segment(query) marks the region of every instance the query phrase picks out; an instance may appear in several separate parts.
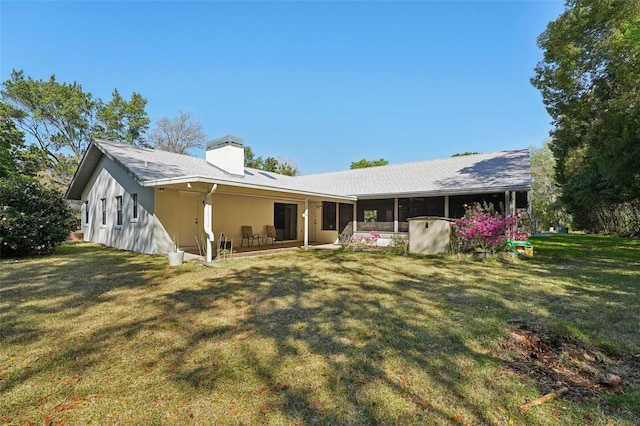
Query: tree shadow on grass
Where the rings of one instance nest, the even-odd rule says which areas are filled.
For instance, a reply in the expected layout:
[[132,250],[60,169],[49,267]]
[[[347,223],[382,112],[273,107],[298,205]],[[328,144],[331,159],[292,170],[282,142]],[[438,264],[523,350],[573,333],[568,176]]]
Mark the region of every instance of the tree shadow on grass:
[[0,341],[9,344],[21,343],[28,344],[42,337],[43,327],[36,320],[41,315],[62,313],[66,316],[80,316],[90,307],[109,302],[112,298],[108,293],[119,288],[143,288],[161,282],[166,266],[156,257],[108,249],[100,245],[81,243],[64,245],[60,248],[54,264],[45,257],[20,260],[3,260],[0,272]]
[[[1,297],[7,300],[28,298],[38,300],[54,300],[59,297],[67,297],[73,305],[73,299],[80,300],[101,294],[120,286],[135,286],[146,285],[144,272],[149,271],[160,271],[165,267],[158,261],[158,257],[140,255],[136,253],[107,249],[103,246],[91,244],[72,244],[59,250],[63,255],[57,255],[55,264],[48,262],[46,257],[21,260],[5,260],[2,270],[2,286],[0,287]],[[51,309],[65,309],[71,306],[67,304],[53,305]],[[29,264],[28,269],[19,266],[25,262]]]
[[[445,284],[437,273],[425,275],[404,272],[391,282],[385,281],[384,272],[356,275],[351,256],[333,255],[316,255],[331,264],[341,274],[328,277],[350,277],[347,281],[331,282],[302,266],[252,267],[227,277],[224,281],[212,280],[204,289],[175,291],[164,302],[164,311],[177,304],[195,303],[193,310],[201,309],[201,301],[215,299],[220,305],[226,300],[245,300],[251,305],[246,315],[232,327],[224,330],[228,338],[250,333],[273,342],[277,352],[266,357],[260,351],[260,347],[246,346],[237,355],[242,365],[249,366],[266,389],[279,389],[282,396],[270,408],[282,411],[290,417],[325,423],[387,424],[432,419],[445,423],[458,416],[454,407],[439,406],[433,391],[427,391],[420,386],[432,386],[459,399],[463,412],[483,424],[493,423],[498,413],[488,413],[485,402],[470,396],[464,364],[480,366],[498,363],[494,358],[477,350],[449,319],[453,316],[465,321],[464,329],[480,330],[493,327],[492,335],[498,330],[480,316],[475,317],[464,310],[470,306],[492,306],[496,309],[506,309],[493,294],[486,296]],[[334,406],[313,389],[312,381],[291,384],[282,391],[282,381],[295,381],[295,372],[289,376],[281,370],[290,358],[321,357],[317,381],[332,388],[341,400],[342,407]],[[219,366],[212,364],[210,370],[200,365],[196,368],[182,368],[178,378],[194,386],[211,382],[206,378]],[[192,335],[184,350],[164,354],[173,357],[175,365],[188,365],[189,349],[204,344],[200,332]],[[384,404],[385,392],[397,399],[397,407]],[[482,385],[490,389],[492,385],[488,379]]]
[[[454,269],[447,259],[398,258],[388,262],[373,254],[306,252],[269,257],[266,261],[234,260],[197,277],[198,281],[171,288],[164,283],[168,269],[156,257],[128,259],[126,252],[91,252],[92,261],[103,263],[111,274],[93,271],[95,283],[89,289],[65,276],[66,267],[89,268],[83,258],[62,259],[59,266],[35,266],[40,285],[21,280],[19,272],[1,272],[12,279],[0,288],[19,306],[34,291],[35,301],[53,300],[52,306],[22,306],[17,310],[3,308],[1,325],[10,324],[3,338],[7,342],[34,341],[42,330],[34,324],[20,330],[20,311],[36,310],[40,313],[69,311],[71,316],[98,304],[113,301],[109,292],[123,288],[144,288],[166,285],[151,301],[155,314],[129,318],[88,331],[84,339],[76,338],[73,345],[0,382],[0,390],[4,392],[40,374],[66,369],[70,371],[87,370],[105,362],[101,357],[114,344],[155,346],[147,336],[170,329],[178,335],[141,360],[139,369],[159,369],[163,378],[203,394],[234,388],[235,394],[260,395],[261,407],[248,406],[252,422],[266,422],[271,412],[302,423],[343,424],[416,424],[469,422],[492,424],[514,414],[514,402],[503,400],[501,382],[490,374],[474,374],[474,370],[496,371],[502,363],[484,346],[496,343],[510,318],[522,318],[522,309],[536,300],[557,302],[567,309],[583,309],[596,294],[549,293],[523,282],[510,282],[508,277],[526,277],[526,264],[515,264],[504,270],[472,262],[459,262]],[[530,321],[554,321],[553,313],[528,312]],[[551,277],[555,273],[538,264],[533,273]],[[521,417],[536,423],[536,417]],[[174,277],[184,272],[169,271]]]
[[[465,363],[477,366],[501,364],[487,351],[479,349],[483,342],[495,340],[510,319],[521,318],[523,313],[517,306],[522,300],[549,298],[542,291],[525,283],[506,283],[503,275],[493,270],[484,274],[473,261],[462,264],[453,279],[430,269],[427,274],[406,271],[365,255],[356,260],[350,255],[329,253],[313,255],[330,265],[334,272],[325,278],[305,266],[242,267],[223,282],[211,280],[204,289],[173,293],[165,303],[186,303],[212,297],[221,302],[225,299],[243,299],[251,306],[238,324],[224,331],[231,336],[253,333],[276,343],[277,353],[267,358],[248,345],[240,355],[243,364],[251,366],[266,388],[278,389],[282,380],[280,369],[292,355],[319,356],[324,360],[320,383],[329,383],[346,405],[340,409],[322,401],[311,385],[289,386],[273,408],[286,413],[291,417],[330,423],[394,423],[427,418],[445,422],[458,417],[454,407],[442,407],[428,399],[434,397],[415,386],[403,374],[418,375],[421,386],[428,383],[449,394],[461,396],[459,408],[480,423],[493,423],[500,415],[497,408],[487,409],[487,401],[467,395],[472,387],[465,373]],[[553,297],[567,309],[583,310],[591,296],[570,293]],[[405,412],[384,404],[379,395],[368,395],[372,383],[403,401]],[[200,365],[196,373],[181,376],[201,382],[208,370]],[[555,317],[529,312],[527,320],[553,322]],[[187,346],[195,347],[202,343],[195,335]],[[496,389],[488,377],[482,385],[487,389]],[[189,354],[180,353],[176,363],[181,364]],[[516,275],[521,276],[524,265],[515,265]],[[416,411],[415,407],[425,407],[423,415]],[[375,263],[377,268],[362,267],[368,263]],[[384,365],[395,365],[398,371],[390,370]],[[403,373],[401,365],[413,366]],[[444,266],[450,268],[444,260],[435,260]]]

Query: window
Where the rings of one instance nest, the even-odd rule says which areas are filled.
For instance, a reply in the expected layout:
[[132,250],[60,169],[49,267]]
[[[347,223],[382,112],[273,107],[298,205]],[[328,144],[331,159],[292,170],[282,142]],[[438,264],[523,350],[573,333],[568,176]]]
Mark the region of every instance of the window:
[[394,232],[394,198],[387,199],[374,199],[358,200],[356,213],[358,222],[358,231],[370,231],[372,230],[386,232]]
[[394,219],[394,199],[369,199],[367,200],[359,200],[357,203],[357,220],[360,222],[388,222],[393,223]]
[[402,198],[398,199],[399,222],[407,222],[409,218],[424,216],[429,216],[444,217],[444,213],[445,199],[443,195],[438,197],[424,197]]
[[101,213],[102,211],[101,220],[101,224],[102,226],[106,226],[106,219],[107,221],[106,214],[106,200],[107,199],[103,198],[101,200]]
[[123,197],[121,196],[116,196],[116,226],[122,226],[123,222]]
[[132,194],[132,220],[136,221],[138,218],[138,195],[136,194]]
[[89,202],[87,199],[83,204],[83,224],[86,226],[90,225],[89,224]]
[[297,240],[297,214],[298,208],[297,204],[274,203],[274,221],[273,223],[276,229],[276,239],[283,240]]
[[352,233],[352,225],[354,213],[354,205],[352,204],[340,203],[338,207],[340,212],[338,213],[339,219],[339,226],[338,231],[341,233],[345,233],[345,230],[348,226],[350,230],[346,233]]
[[520,191],[516,193],[516,208],[519,209],[527,209],[528,207],[528,192],[524,191]]
[[484,203],[493,205],[496,211],[504,215],[504,203],[505,199],[504,192],[500,192],[498,193],[476,194],[452,196],[449,197],[449,218],[460,218],[464,216],[466,208],[466,206],[471,206],[477,203],[483,205]]
[[336,230],[336,202],[323,202],[322,207],[322,230]]
[[364,221],[367,222],[376,222],[377,220],[377,210],[364,210]]

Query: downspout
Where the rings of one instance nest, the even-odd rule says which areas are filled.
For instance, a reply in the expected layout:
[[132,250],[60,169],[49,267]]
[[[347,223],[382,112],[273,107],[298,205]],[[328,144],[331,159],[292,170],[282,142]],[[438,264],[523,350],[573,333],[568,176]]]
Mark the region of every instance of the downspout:
[[217,184],[214,184],[210,192],[205,196],[204,217],[204,231],[207,236],[207,242],[206,259],[207,263],[212,263],[212,244],[214,240],[214,235],[212,229],[212,197],[213,193],[217,190]]
[[305,250],[308,249],[309,235],[309,216],[308,203],[308,199],[305,199],[305,210],[303,214],[304,220],[304,246]]

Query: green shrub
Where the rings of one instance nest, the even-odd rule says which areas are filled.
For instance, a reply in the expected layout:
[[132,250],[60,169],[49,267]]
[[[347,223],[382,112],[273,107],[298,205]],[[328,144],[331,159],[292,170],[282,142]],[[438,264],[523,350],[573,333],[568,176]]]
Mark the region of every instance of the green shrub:
[[45,187],[32,178],[21,176],[14,176],[0,181],[0,257],[19,257],[50,253],[66,239],[69,233],[73,228],[74,218],[65,200],[59,192]]
[[391,245],[390,243],[389,250],[393,253],[399,255],[404,255],[408,254],[409,249],[408,242],[402,235],[398,234],[394,234],[392,238]]

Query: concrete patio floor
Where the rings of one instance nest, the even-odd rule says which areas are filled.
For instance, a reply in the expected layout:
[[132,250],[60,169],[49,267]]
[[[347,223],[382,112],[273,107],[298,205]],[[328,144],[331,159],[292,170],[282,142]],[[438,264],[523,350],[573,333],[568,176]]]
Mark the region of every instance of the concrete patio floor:
[[[224,258],[231,258],[257,256],[277,253],[285,251],[290,251],[302,249],[304,248],[304,241],[287,241],[281,243],[267,244],[237,247],[235,245],[232,250],[233,252]],[[206,260],[204,256],[199,255],[197,251],[191,250],[186,250],[184,258],[185,261],[190,260],[198,262],[203,262]],[[313,243],[309,242],[308,249],[339,249],[341,245],[322,243]]]

